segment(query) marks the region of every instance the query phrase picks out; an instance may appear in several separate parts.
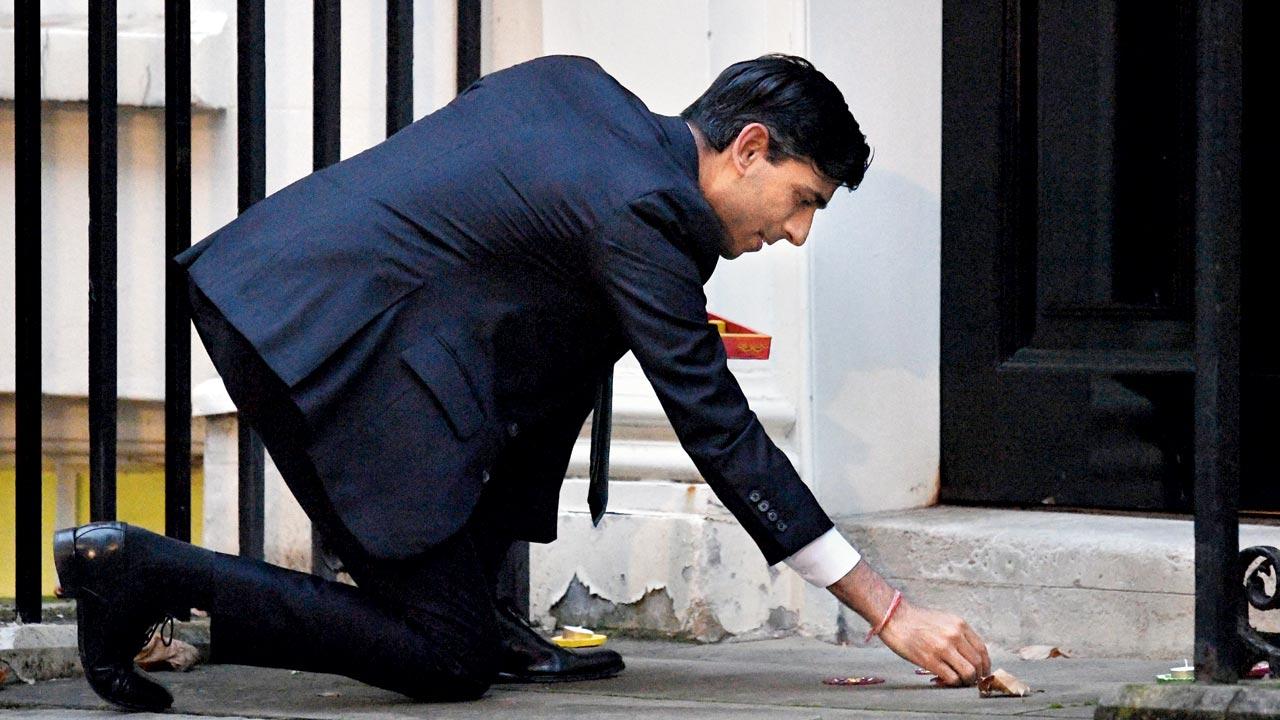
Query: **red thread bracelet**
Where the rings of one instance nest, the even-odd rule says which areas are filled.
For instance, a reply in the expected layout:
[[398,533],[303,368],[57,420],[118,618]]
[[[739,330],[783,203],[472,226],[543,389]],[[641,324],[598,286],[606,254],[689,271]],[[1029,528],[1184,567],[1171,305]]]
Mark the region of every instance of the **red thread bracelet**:
[[901,602],[902,598],[902,594],[900,590],[895,590],[893,597],[885,614],[878,624],[869,630],[864,639],[864,644],[869,643],[872,638],[878,636],[884,628]]

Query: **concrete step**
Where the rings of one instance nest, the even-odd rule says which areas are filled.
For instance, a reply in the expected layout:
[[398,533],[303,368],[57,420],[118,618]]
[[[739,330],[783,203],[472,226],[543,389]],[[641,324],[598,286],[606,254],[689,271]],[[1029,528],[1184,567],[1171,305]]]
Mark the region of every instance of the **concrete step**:
[[[26,624],[16,623],[0,623],[0,661],[11,667],[17,680],[30,682],[83,675],[77,648],[77,631],[73,610],[70,622],[54,617],[51,622]],[[176,622],[173,636],[195,646],[203,659],[207,659],[209,647],[209,619],[196,617],[187,622]]]
[[[963,615],[989,642],[1010,649],[1032,644],[1051,644],[1093,657],[1135,657],[1177,659],[1192,656],[1194,620],[1194,540],[1191,520],[1115,515],[953,507],[934,508],[860,516],[841,521],[838,526],[869,561],[914,600]],[[1240,546],[1280,545],[1280,525],[1241,525]],[[1273,632],[1280,624],[1280,618],[1258,614],[1254,622]],[[845,611],[844,626],[866,628],[865,623]]]

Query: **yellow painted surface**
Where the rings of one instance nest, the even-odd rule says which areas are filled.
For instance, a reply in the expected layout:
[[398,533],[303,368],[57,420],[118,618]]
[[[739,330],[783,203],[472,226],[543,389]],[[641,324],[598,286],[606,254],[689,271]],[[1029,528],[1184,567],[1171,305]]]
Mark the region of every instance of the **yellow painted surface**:
[[[119,472],[117,482],[117,515],[120,520],[162,533],[164,529],[164,475],[163,470]],[[15,591],[15,475],[13,467],[0,469],[0,598],[13,598]],[[56,476],[52,471],[43,474],[42,526],[43,550],[42,594],[51,595],[57,583],[52,560],[52,534],[55,529]],[[193,469],[191,506],[192,516],[192,540],[199,544],[203,535],[203,475]],[[78,524],[89,523],[89,497],[88,472],[76,475],[76,506],[74,515]]]
[[[12,467],[0,469],[0,598],[12,598],[15,594],[15,531],[15,471]],[[42,478],[42,524],[41,535],[43,539],[42,582],[43,594],[51,595],[56,582],[56,574],[53,568],[51,535],[54,529],[56,492],[56,475],[52,472],[44,472]]]

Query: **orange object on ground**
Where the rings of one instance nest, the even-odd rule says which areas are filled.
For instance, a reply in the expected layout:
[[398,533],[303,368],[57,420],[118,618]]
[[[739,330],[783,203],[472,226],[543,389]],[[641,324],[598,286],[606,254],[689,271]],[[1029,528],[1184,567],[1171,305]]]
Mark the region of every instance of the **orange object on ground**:
[[[712,313],[708,312],[708,322],[717,326],[725,346],[726,352],[730,359],[743,359],[764,360],[769,358],[771,346],[771,336],[761,333]],[[724,327],[720,328],[722,322]]]

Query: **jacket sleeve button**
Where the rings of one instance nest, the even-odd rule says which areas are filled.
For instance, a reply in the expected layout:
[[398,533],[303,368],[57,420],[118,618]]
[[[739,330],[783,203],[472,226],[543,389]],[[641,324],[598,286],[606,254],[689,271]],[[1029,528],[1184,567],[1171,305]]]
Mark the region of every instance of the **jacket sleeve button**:
[[762,496],[758,491],[752,490],[748,495],[748,500],[753,503],[759,502]]
[[487,484],[490,479],[490,474],[487,470],[482,472],[481,480],[483,484]]
[[766,518],[771,522],[778,520],[778,515],[776,511],[768,511]]
[[775,525],[776,529],[780,532],[784,532],[787,528],[787,523],[780,521]]
[[520,428],[517,422],[511,422],[507,427],[507,433],[509,437],[514,438],[518,436],[520,432]]
[[770,504],[766,501],[760,501],[757,506],[757,509],[761,512],[765,512],[769,510]]

